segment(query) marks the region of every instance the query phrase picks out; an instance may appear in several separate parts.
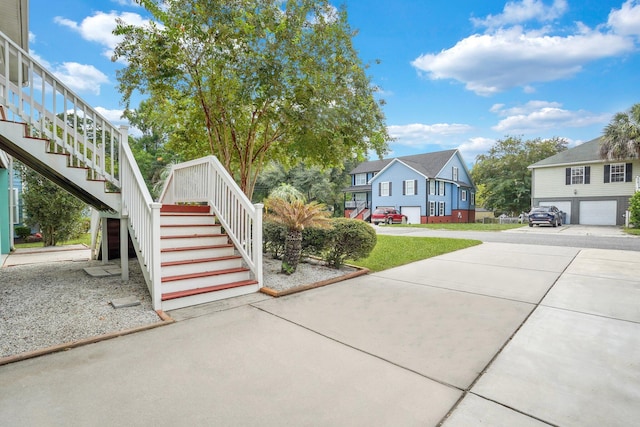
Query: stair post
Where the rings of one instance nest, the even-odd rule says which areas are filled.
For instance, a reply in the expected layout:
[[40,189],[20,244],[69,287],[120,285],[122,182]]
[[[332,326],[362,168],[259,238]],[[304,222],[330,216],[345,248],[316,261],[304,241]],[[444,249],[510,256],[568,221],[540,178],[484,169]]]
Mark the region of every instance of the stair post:
[[122,212],[120,219],[120,249],[121,271],[121,278],[124,282],[129,280],[128,255],[128,213]]
[[258,282],[258,286],[262,289],[263,285],[263,237],[263,212],[264,204],[254,204],[256,210],[255,212],[256,216],[255,221],[254,240],[252,243],[252,249],[254,253],[255,273],[255,278]]
[[152,255],[151,262],[152,263],[151,270],[152,298],[153,310],[162,310],[161,267],[161,232],[160,211],[163,204],[155,202],[150,204],[151,212],[151,226],[152,230],[151,235],[151,251]]

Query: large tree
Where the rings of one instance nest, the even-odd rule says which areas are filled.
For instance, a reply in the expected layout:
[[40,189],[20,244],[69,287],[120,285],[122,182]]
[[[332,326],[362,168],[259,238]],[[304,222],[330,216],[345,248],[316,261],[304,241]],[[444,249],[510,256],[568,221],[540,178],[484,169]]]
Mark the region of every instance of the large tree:
[[380,105],[374,98],[375,90],[351,42],[355,34],[349,26],[345,9],[336,10],[327,0],[138,0],[153,15],[153,23],[142,28],[119,22],[115,33],[123,38],[115,50],[114,60],[125,60],[128,66],[118,72],[119,86],[127,108],[135,91],[145,94],[164,119],[172,147],[187,159],[211,153],[218,157],[250,198],[261,167],[270,159],[294,165],[303,159],[310,164],[339,165],[346,159],[365,155],[370,149],[383,156],[389,139]]
[[600,154],[603,159],[614,160],[621,160],[640,157],[640,103],[633,105],[628,111],[616,113],[611,121],[605,128],[601,139]]
[[477,156],[475,164],[472,169],[471,174],[476,184],[483,189],[480,196],[485,208],[494,210],[498,213],[507,213],[514,214],[529,210],[531,205],[531,172],[527,167],[532,164],[567,149],[567,142],[561,138],[524,140],[520,137],[509,136],[502,140],[497,140],[488,153]]
[[54,246],[59,242],[65,241],[82,232],[82,214],[86,207],[84,203],[63,189],[36,172],[20,164],[19,168],[24,184],[23,199],[27,226],[38,226],[42,233],[44,246]]

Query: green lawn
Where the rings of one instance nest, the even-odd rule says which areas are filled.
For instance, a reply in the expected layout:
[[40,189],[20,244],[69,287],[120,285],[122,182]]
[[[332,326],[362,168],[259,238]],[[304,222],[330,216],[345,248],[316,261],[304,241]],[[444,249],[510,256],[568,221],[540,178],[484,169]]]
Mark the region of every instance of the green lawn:
[[636,235],[640,235],[640,228],[638,228],[624,227],[623,229],[627,234]]
[[[420,228],[444,230],[463,231],[501,231],[526,226],[526,224],[494,224],[472,223],[435,223],[433,224],[402,224],[386,225],[386,227],[403,227]],[[381,227],[385,227],[383,224]]]
[[462,249],[480,244],[482,241],[475,240],[442,238],[378,235],[376,246],[368,258],[362,259],[356,261],[352,260],[347,261],[347,263],[361,267],[367,268],[373,272],[384,270],[416,261],[440,255]]
[[[86,233],[78,238],[65,242],[58,242],[57,246],[69,245],[80,244],[84,244],[89,247],[91,243],[91,238],[90,233]],[[43,247],[43,242],[34,242],[32,243],[18,243],[14,245],[16,249],[23,248],[36,248]]]

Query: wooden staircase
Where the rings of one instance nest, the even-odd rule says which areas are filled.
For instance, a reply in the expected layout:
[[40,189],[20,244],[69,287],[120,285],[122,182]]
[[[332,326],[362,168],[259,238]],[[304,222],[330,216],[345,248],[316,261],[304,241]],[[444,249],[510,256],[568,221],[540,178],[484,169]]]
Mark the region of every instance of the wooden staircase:
[[161,209],[161,262],[162,304],[163,310],[170,310],[259,291],[258,282],[251,278],[251,271],[243,265],[243,258],[236,253],[226,234],[222,232],[221,225],[216,223],[214,215],[210,213],[210,206],[163,205]]

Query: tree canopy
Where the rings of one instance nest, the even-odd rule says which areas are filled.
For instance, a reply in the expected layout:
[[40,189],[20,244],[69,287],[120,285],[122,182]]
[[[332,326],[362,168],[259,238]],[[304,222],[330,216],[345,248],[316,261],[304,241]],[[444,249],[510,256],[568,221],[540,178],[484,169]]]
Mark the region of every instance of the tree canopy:
[[531,206],[531,171],[526,167],[530,165],[567,149],[567,142],[561,138],[524,140],[520,137],[509,136],[502,140],[497,140],[488,153],[477,156],[476,162],[471,171],[472,177],[480,189],[479,200],[483,201],[485,208],[494,210],[498,213],[516,213],[529,210]]
[[601,139],[600,152],[601,158],[611,160],[621,160],[640,157],[640,103],[632,106],[628,111],[615,114],[611,121],[605,128]]
[[138,0],[153,15],[153,23],[142,28],[120,22],[114,32],[124,38],[115,49],[113,60],[126,60],[127,66],[118,72],[119,88],[128,109],[136,91],[147,96],[155,111],[154,118],[163,121],[163,127],[168,130],[169,146],[186,160],[213,153],[238,182],[244,192],[251,197],[258,174],[265,163],[271,160],[293,165],[301,161],[324,166],[340,165],[346,159],[364,156],[369,150],[384,156],[389,139],[380,105],[374,98],[375,89],[351,42],[356,33],[348,26],[346,9],[336,10],[327,0],[290,0],[279,2],[268,0]]

